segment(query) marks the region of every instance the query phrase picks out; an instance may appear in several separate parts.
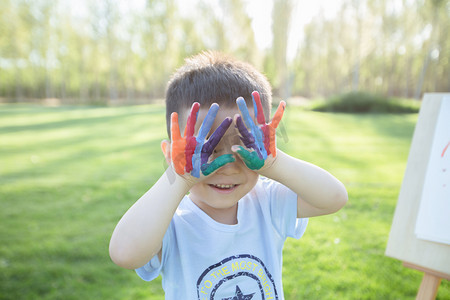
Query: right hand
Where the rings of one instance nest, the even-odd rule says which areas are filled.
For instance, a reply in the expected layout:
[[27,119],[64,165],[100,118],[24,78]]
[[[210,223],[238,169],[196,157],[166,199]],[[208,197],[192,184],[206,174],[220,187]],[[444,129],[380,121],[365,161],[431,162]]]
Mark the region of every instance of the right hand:
[[195,125],[197,121],[198,112],[200,108],[200,104],[196,102],[192,105],[183,136],[181,134],[178,121],[178,115],[175,111],[171,115],[171,155],[170,157],[171,163],[176,173],[191,182],[195,182],[202,177],[207,176],[213,173],[218,169],[228,163],[236,161],[233,154],[228,154],[222,155],[211,161],[209,161],[212,153],[232,122],[232,118],[226,118],[211,135],[207,141],[206,138],[213,124],[219,108],[219,104],[213,103],[202,123],[197,136],[194,136],[195,132]]

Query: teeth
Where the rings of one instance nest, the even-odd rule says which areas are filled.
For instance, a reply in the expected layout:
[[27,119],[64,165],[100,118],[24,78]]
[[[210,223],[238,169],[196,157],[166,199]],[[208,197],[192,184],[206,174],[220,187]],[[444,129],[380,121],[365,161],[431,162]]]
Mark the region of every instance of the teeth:
[[214,187],[217,187],[223,189],[229,189],[234,187],[236,185],[230,184],[232,185],[218,184],[213,184]]

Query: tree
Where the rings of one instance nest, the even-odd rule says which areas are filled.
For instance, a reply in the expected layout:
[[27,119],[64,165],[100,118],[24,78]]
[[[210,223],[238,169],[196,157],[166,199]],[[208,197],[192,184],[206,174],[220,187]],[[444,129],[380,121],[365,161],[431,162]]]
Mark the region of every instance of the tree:
[[287,48],[291,14],[293,10],[293,1],[289,0],[275,0],[273,5],[272,20],[272,31],[273,35],[272,54],[276,72],[273,80],[273,84],[276,92],[278,89],[279,96],[284,99],[288,98],[290,95],[290,82],[287,64]]

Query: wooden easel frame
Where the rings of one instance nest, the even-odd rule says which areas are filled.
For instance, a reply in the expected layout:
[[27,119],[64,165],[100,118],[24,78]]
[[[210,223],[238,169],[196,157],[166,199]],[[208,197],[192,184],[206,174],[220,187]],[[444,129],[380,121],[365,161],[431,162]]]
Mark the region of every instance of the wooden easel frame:
[[442,279],[450,280],[450,275],[412,264],[411,263],[403,262],[403,266],[423,272],[424,274],[418,293],[415,300],[430,300],[435,299],[437,294],[440,283]]
[[435,299],[441,279],[450,280],[450,245],[418,239],[415,234],[415,224],[418,212],[429,159],[436,125],[440,107],[445,96],[449,98],[450,94],[438,93],[424,95],[410,150],[406,169],[396,208],[386,251],[386,255],[400,260],[404,262],[404,266],[418,270],[425,273],[416,299],[421,300]]

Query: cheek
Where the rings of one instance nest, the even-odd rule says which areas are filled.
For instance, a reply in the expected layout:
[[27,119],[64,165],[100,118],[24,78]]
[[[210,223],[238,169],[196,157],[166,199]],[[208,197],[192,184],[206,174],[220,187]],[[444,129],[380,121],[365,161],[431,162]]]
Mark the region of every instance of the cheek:
[[244,172],[246,172],[246,175],[250,184],[255,185],[259,177],[259,174],[254,171],[251,170],[247,168],[246,169]]
[[202,194],[202,190],[203,190],[200,184],[198,184],[194,185],[189,191],[189,193],[192,197],[197,198],[195,197],[200,197]]

